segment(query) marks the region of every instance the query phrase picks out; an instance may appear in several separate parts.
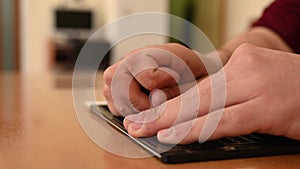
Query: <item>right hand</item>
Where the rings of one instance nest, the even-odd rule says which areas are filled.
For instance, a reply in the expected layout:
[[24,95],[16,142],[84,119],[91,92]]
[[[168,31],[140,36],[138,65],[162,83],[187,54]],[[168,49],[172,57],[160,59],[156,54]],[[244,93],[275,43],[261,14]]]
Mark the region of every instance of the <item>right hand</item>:
[[192,50],[178,44],[171,43],[169,44],[145,47],[134,51],[130,53],[124,58],[115,64],[109,67],[104,73],[104,77],[105,85],[103,89],[103,94],[107,101],[109,108],[114,115],[120,115],[124,116],[154,107],[169,99],[179,95],[185,90],[191,87],[190,83],[195,82],[195,80],[208,75],[204,65],[198,55]]
[[[229,136],[230,137],[238,136],[253,133],[261,133],[288,137],[294,139],[300,140],[300,80],[298,77],[300,73],[300,55],[260,47],[249,44],[243,44],[235,50],[227,64],[225,65],[223,70],[199,82],[196,87],[173,99],[169,100],[162,105],[139,113],[139,114],[127,116],[123,122],[124,126],[130,135],[134,137],[148,137],[156,135],[160,142],[171,144],[186,144],[198,141],[202,142],[208,139],[211,140]],[[227,78],[220,78],[224,72]],[[213,89],[217,95],[212,94]],[[212,83],[213,78],[216,83]],[[213,107],[212,103],[217,103]]]

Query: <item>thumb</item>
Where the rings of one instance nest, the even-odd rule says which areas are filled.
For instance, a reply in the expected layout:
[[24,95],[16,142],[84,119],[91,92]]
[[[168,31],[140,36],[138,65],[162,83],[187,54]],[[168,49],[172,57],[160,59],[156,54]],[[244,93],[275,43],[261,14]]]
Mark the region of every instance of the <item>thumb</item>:
[[192,82],[188,83],[182,84],[178,86],[178,85],[173,86],[164,88],[162,89],[155,89],[150,92],[149,98],[150,102],[153,107],[156,107],[170,99],[171,99],[180,95],[195,85],[196,85],[196,82]]

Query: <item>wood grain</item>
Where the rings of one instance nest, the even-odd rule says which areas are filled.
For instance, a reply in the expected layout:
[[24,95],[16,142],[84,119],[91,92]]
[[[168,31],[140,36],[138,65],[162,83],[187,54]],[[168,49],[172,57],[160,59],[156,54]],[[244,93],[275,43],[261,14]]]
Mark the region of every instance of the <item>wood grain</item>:
[[75,169],[93,169],[122,168],[126,169],[141,168],[145,169],[150,168],[157,168],[166,169],[173,168],[177,169],[184,168],[194,169],[199,168],[220,169],[266,169],[283,168],[298,169],[300,165],[300,155],[294,155],[270,157],[215,161],[170,165],[164,164],[152,157],[138,159],[121,157],[105,151],[94,143],[81,128],[74,109],[71,88],[58,88],[56,84],[55,76],[51,74],[35,75],[23,75],[11,73],[1,73],[0,79],[0,169],[66,169],[70,168]]

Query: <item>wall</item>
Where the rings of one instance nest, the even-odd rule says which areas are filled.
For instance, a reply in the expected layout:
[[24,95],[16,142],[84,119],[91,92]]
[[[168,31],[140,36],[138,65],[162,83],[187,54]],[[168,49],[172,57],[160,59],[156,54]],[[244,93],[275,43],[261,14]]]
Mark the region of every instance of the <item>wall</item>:
[[49,71],[49,63],[51,55],[50,43],[53,39],[55,35],[55,31],[53,21],[53,10],[58,7],[66,6],[71,8],[90,9],[96,12],[95,18],[96,24],[95,22],[96,28],[100,27],[102,23],[101,12],[98,7],[101,6],[103,0],[84,1],[66,0],[53,0],[49,1],[31,0],[21,0],[21,10],[20,14],[21,20],[21,36],[22,34],[21,41],[21,68],[23,72],[28,73],[41,73]]
[[26,69],[28,72],[41,73],[45,72],[47,69],[48,64],[47,63],[50,56],[48,52],[50,49],[48,45],[50,41],[51,33],[51,10],[50,6],[52,6],[51,1],[50,1],[29,0],[30,5],[30,9],[28,17],[29,30],[28,34],[29,34],[27,41],[30,53],[28,54],[30,55],[25,58],[30,60],[30,62],[25,62],[29,64]]
[[[154,0],[150,1],[146,0],[53,0],[49,1],[33,0],[22,0],[21,5],[21,27],[22,31],[21,54],[22,65],[21,66],[23,72],[32,73],[40,73],[49,71],[49,57],[51,57],[50,48],[50,42],[53,38],[55,34],[55,30],[53,26],[53,17],[52,13],[55,8],[65,6],[72,8],[89,9],[93,10],[95,13],[96,29],[100,28],[104,25],[122,16],[137,12],[154,11],[167,11],[168,0]],[[166,42],[160,37],[151,37],[145,36],[145,38],[135,37],[139,39],[130,38],[116,46],[113,53],[117,56],[112,60],[114,61],[123,56],[131,49],[150,44]]]
[[[105,24],[109,24],[110,22],[114,21],[123,16],[129,15],[134,13],[147,12],[164,12],[164,13],[168,12],[169,0],[150,0],[152,1],[146,0],[111,0],[109,1],[105,1],[106,8],[104,10],[104,15],[103,13]],[[148,34],[148,35],[135,36],[127,38],[116,45],[113,49],[113,53],[112,64],[118,60],[132,50],[143,47],[148,45],[159,44],[163,44],[167,42],[168,38],[163,36],[153,35]],[[168,23],[166,23],[165,28],[167,31],[168,27]],[[115,36],[113,35],[108,35],[108,38],[114,38],[109,36]]]
[[[82,0],[49,0],[45,1],[37,0],[21,0],[21,28],[22,32],[21,53],[21,67],[24,72],[44,72],[49,70],[49,62],[50,52],[49,44],[54,32],[52,10],[59,6],[67,5],[73,8],[85,8],[94,10],[96,13],[96,29],[122,16],[137,12],[145,12],[149,11],[156,12],[167,12],[169,0]],[[213,41],[219,44],[230,39],[247,28],[251,22],[261,14],[261,11],[273,0],[210,0],[215,2],[208,3],[203,0],[198,3],[200,9],[208,6],[215,7],[211,12],[221,12],[218,14],[200,18],[197,22],[205,22],[205,28],[209,33]],[[156,44],[161,44],[166,42],[168,38],[164,37],[151,35],[146,35],[144,36],[132,37],[123,41],[114,48],[114,55],[113,62],[127,54],[130,50],[147,45]],[[199,10],[199,12],[204,12],[206,15],[206,10]],[[165,29],[168,29],[167,24]]]
[[222,40],[223,42],[228,40],[234,37],[238,34],[247,29],[252,22],[259,17],[262,13],[264,8],[270,4],[274,0],[224,0],[222,8],[224,9],[223,12],[222,17],[225,21],[224,22],[222,34]]

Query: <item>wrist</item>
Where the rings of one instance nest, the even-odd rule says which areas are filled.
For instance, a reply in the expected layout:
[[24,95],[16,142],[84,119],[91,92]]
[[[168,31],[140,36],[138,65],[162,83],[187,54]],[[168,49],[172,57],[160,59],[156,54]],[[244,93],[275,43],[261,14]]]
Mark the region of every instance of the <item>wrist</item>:
[[222,48],[217,50],[220,60],[221,60],[223,65],[225,65],[228,61],[230,58],[232,54],[232,51]]

